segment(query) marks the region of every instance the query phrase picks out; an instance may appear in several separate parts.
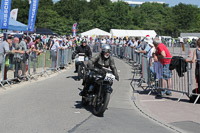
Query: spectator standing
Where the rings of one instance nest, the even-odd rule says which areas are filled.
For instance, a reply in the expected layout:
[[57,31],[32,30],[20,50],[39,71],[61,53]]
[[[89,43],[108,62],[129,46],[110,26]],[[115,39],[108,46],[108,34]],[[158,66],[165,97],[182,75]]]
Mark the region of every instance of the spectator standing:
[[147,55],[148,59],[152,56],[149,54],[151,50],[150,44],[152,46],[153,45],[153,41],[150,37],[146,37],[144,40],[144,41],[146,44],[146,46],[144,50],[138,51],[136,52],[138,53],[142,53]]
[[118,45],[119,43],[119,41],[118,36],[115,40],[115,44]]
[[103,38],[102,37],[101,44],[106,44],[106,40],[107,39]]
[[[8,69],[11,70],[13,70],[14,60],[14,54],[12,53],[10,53],[7,58],[9,59],[9,65]],[[10,51],[15,50],[15,43],[18,42],[19,42],[19,38],[16,38],[16,36],[12,42],[12,44],[9,44],[9,49]]]
[[[164,89],[171,88],[171,70],[170,72],[169,67],[171,60],[172,57],[169,51],[166,46],[162,43],[161,44],[161,40],[157,37],[155,39],[154,37],[153,43],[156,49],[156,55],[154,57],[158,59],[158,60],[162,65],[162,76],[160,81],[158,82],[160,83],[162,88]],[[161,90],[161,95],[165,94],[170,95],[171,95],[171,92],[169,91],[163,90],[162,92]],[[166,58],[168,59],[165,59]]]
[[46,45],[47,50],[50,50],[52,45],[53,45],[54,41],[53,40],[53,36],[51,36],[48,41]]
[[111,39],[110,41],[109,36],[106,41],[107,44],[111,46]]
[[58,40],[55,40],[55,41],[52,47],[51,48],[51,54],[50,52],[52,61],[52,66],[51,67],[53,71],[56,69],[57,53],[57,52],[59,49],[63,49],[62,48],[60,45]]
[[196,61],[196,67],[195,72],[196,82],[198,85],[198,92],[200,89],[200,39],[198,39],[196,43],[197,45],[197,47],[195,51],[194,49],[193,56],[192,60],[188,59],[186,59],[186,62],[195,63]]
[[19,39],[20,38],[16,37],[15,36],[13,44],[14,46],[14,51],[13,49],[14,53],[14,63],[15,67],[14,78],[19,78],[20,74],[21,76],[21,70],[20,72],[21,68],[21,62],[23,58],[22,56],[25,52],[21,50],[20,46],[19,45]]
[[29,44],[31,52],[30,54],[31,58],[31,61],[33,61],[33,74],[37,73],[36,72],[37,62],[37,55],[38,55],[42,52],[38,49],[37,44],[41,43],[40,42],[40,37],[38,36],[36,36],[34,41]]
[[[12,45],[12,37],[10,36],[8,36],[6,40],[1,43],[0,44],[0,63],[1,65],[0,66],[2,66],[4,59],[4,55],[7,54],[11,53],[10,48],[9,50],[9,45]],[[5,65],[5,74],[3,78],[5,81],[7,78],[7,65]]]
[[73,38],[71,38],[68,43],[69,47],[73,48]]
[[21,41],[19,45],[20,49],[25,52],[24,53],[22,56],[21,66],[22,72],[22,76],[25,76],[26,74],[26,72],[27,60],[29,56],[28,55],[29,52],[27,48],[27,45],[30,41],[30,37],[25,37],[24,40]]

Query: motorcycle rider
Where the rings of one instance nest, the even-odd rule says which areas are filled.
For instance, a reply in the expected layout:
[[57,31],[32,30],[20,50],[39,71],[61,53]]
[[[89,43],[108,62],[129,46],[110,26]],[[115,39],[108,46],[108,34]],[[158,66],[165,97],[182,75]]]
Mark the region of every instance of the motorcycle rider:
[[[114,60],[110,55],[111,51],[111,47],[109,45],[105,44],[106,45],[103,45],[101,53],[96,55],[89,60],[87,64],[88,68],[94,68],[101,69],[102,67],[109,68],[111,69],[113,74],[115,75],[115,79],[119,81],[119,78],[116,67],[115,66]],[[91,83],[92,82],[88,79],[87,78],[84,82],[83,80],[83,85],[85,84],[84,88],[83,89],[80,93],[79,95],[81,96],[85,96],[88,89]]]
[[[85,53],[85,56],[89,58],[90,60],[92,56],[92,53],[90,48],[87,44],[87,41],[84,39],[83,39],[80,46],[78,46],[78,47],[74,52],[72,55],[72,59],[74,59],[77,54],[81,53]],[[78,63],[77,62],[79,61],[75,61],[75,69],[74,73],[77,73],[78,69]]]

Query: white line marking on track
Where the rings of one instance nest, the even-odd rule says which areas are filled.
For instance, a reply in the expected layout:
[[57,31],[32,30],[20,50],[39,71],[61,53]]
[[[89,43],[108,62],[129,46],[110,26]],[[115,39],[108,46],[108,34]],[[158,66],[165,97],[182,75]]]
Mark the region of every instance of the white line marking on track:
[[73,112],[76,114],[80,114],[80,112]]
[[164,100],[139,100],[142,102],[162,102],[166,100]]

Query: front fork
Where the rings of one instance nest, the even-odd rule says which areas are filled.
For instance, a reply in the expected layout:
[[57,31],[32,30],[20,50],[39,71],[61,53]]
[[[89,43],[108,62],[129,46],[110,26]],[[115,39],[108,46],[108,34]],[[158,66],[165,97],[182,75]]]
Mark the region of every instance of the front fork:
[[112,85],[103,85],[103,83],[102,83],[99,88],[98,94],[97,97],[98,102],[100,102],[102,99],[101,100],[102,90],[103,92],[102,87],[106,87],[104,88],[105,90],[104,89],[105,92],[103,93],[110,93],[111,94],[113,90],[111,86]]
[[111,86],[113,85],[106,84],[108,85],[103,85],[103,83],[101,83],[99,88],[98,97],[100,97],[102,92],[102,87],[106,87],[104,89],[106,90],[103,90],[109,93],[112,93],[113,90]]

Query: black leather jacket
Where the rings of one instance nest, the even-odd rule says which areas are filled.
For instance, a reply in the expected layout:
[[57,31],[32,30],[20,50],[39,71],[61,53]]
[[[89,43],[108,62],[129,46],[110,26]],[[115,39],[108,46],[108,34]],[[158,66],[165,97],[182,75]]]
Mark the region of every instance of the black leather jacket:
[[108,58],[104,58],[103,54],[99,53],[101,54],[98,54],[91,58],[88,62],[88,67],[91,68],[96,68],[101,69],[102,67],[109,68],[113,71],[112,72],[115,76],[118,81],[119,79],[119,78],[116,67],[114,61],[114,60],[111,56]]
[[185,72],[187,72],[187,68],[188,64],[183,57],[179,56],[173,56],[169,67],[169,70],[174,70],[174,68],[177,72],[179,77],[183,77]]
[[81,53],[85,53],[85,56],[89,58],[89,60],[92,56],[92,53],[90,48],[87,44],[85,47],[82,45],[80,45],[74,52],[72,55],[73,60],[77,54]]

